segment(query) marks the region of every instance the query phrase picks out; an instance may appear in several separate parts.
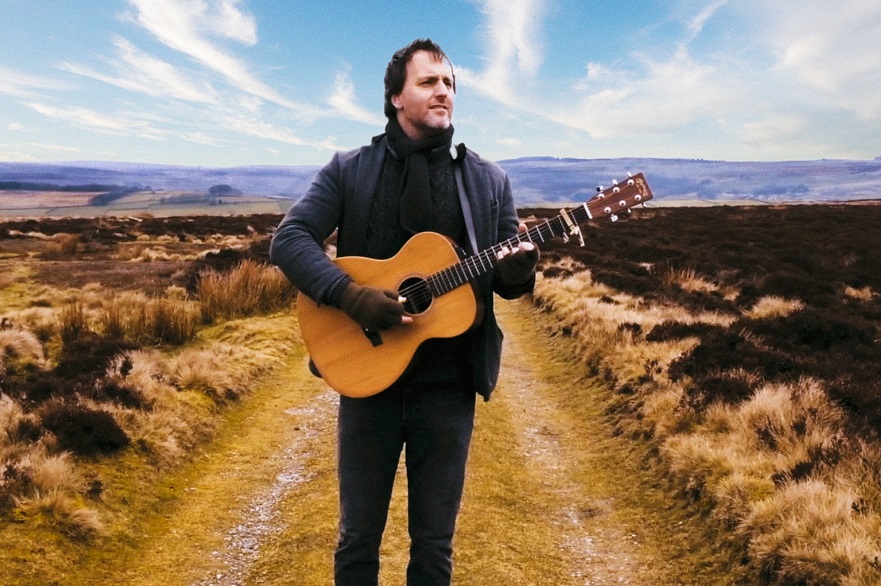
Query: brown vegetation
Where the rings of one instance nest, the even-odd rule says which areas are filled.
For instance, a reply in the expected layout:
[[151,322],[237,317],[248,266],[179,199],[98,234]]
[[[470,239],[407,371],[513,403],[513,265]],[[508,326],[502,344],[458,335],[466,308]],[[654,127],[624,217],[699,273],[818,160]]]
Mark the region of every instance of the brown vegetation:
[[[104,528],[97,508],[86,503],[90,490],[97,498],[104,490],[103,480],[86,481],[92,461],[134,449],[156,465],[165,466],[184,457],[191,448],[211,436],[216,412],[246,392],[247,381],[273,365],[250,344],[198,341],[199,333],[218,321],[288,308],[294,296],[290,286],[281,287],[278,271],[265,262],[266,233],[277,217],[191,219],[187,218],[13,221],[0,224],[0,268],[6,276],[0,296],[4,309],[0,331],[0,522],[44,519],[72,536],[91,539]],[[237,300],[250,299],[258,292],[257,302],[239,306],[235,312],[222,309]],[[131,246],[140,246],[141,253],[131,254]]]
[[686,497],[708,504],[733,544],[742,544],[756,576],[768,584],[874,584],[881,581],[881,490],[881,455],[877,431],[881,422],[881,331],[881,258],[878,254],[878,207],[795,206],[772,208],[653,209],[640,211],[629,223],[592,226],[585,249],[557,243],[544,247],[545,278],[538,286],[537,301],[558,318],[549,322],[559,333],[579,339],[586,366],[618,388],[620,399],[614,413],[622,432],[654,442]]
[[[757,581],[769,584],[873,584],[881,580],[881,452],[879,445],[881,358],[881,259],[875,239],[881,210],[878,206],[796,206],[788,207],[648,209],[636,212],[628,222],[594,224],[586,229],[587,245],[546,243],[535,303],[552,315],[547,327],[574,342],[586,373],[606,381],[617,393],[607,412],[619,435],[652,445],[683,497],[710,510],[715,529],[733,549],[740,549]],[[293,293],[275,269],[265,265],[268,235],[280,216],[17,221],[0,225],[0,522],[44,523],[74,539],[93,539],[119,518],[105,493],[119,470],[159,470],[176,465],[211,437],[223,408],[246,393],[250,381],[281,361],[283,354],[249,315],[288,310]]]

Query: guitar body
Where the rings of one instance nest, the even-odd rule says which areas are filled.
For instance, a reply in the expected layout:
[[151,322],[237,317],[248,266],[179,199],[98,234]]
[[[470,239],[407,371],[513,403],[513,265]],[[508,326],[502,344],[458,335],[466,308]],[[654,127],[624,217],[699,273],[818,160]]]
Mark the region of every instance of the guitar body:
[[[407,311],[413,318],[413,322],[377,332],[366,332],[342,310],[326,305],[319,306],[305,294],[299,293],[297,304],[301,332],[314,364],[326,382],[339,393],[351,397],[366,397],[385,390],[403,374],[419,346],[427,339],[453,337],[465,332],[479,323],[482,316],[479,301],[473,284],[466,284],[432,299],[426,307]],[[354,256],[339,258],[334,262],[360,284],[399,292],[415,280],[421,280],[461,260],[459,251],[449,239],[437,233],[425,232],[413,236],[395,256],[386,261]]]

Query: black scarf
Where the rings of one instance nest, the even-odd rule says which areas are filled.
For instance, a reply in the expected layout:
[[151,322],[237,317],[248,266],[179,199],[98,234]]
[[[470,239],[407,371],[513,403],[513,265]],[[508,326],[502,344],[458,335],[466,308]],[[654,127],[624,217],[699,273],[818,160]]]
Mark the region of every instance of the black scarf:
[[386,127],[386,132],[391,149],[395,155],[404,161],[403,181],[400,197],[400,219],[402,227],[412,234],[431,230],[432,204],[427,155],[441,148],[448,151],[451,145],[454,129],[452,124],[446,129],[421,140],[413,140],[406,135],[395,117],[390,117]]

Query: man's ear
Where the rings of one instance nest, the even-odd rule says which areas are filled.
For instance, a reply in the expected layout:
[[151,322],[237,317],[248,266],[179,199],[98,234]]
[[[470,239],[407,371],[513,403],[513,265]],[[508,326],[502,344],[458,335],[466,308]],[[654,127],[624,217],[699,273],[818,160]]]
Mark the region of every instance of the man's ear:
[[396,109],[400,110],[401,108],[401,101],[400,94],[396,94],[391,96],[390,100],[392,104]]

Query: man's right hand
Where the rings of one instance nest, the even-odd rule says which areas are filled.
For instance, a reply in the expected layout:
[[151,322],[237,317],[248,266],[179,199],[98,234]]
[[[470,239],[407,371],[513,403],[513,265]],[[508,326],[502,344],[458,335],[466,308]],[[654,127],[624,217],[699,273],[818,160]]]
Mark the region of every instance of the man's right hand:
[[346,287],[340,300],[340,308],[362,327],[369,330],[382,330],[411,321],[404,313],[404,306],[398,299],[398,295],[394,292],[367,286],[362,286],[351,281]]

